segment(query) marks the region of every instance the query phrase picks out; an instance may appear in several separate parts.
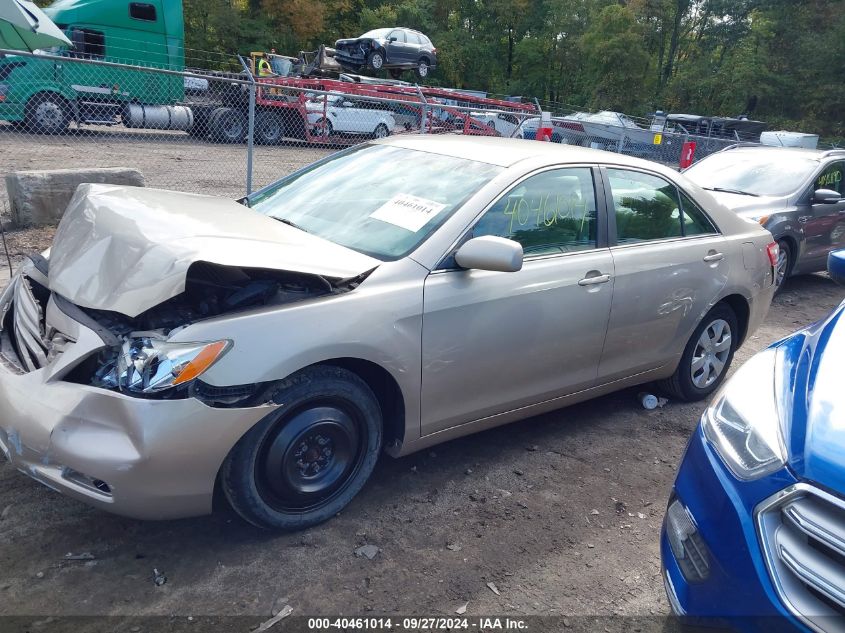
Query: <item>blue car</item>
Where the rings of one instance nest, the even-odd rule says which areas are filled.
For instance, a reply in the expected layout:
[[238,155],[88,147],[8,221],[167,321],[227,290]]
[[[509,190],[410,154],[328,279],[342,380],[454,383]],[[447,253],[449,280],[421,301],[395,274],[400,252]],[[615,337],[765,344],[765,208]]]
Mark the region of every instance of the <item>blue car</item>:
[[[664,582],[671,607],[687,624],[720,626],[741,631],[845,631],[845,301],[825,319],[778,342],[746,362],[716,394],[690,440],[669,501],[661,537]],[[834,280],[845,285],[845,250],[830,254],[828,269]]]

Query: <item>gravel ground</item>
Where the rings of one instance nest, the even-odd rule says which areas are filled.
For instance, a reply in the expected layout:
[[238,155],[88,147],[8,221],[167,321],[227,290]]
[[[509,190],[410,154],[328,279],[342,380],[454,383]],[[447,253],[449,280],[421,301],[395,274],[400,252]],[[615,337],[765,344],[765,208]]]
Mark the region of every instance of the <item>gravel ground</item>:
[[[646,616],[668,613],[659,572],[658,536],[667,496],[688,437],[703,409],[703,404],[669,403],[665,408],[647,412],[639,406],[633,389],[459,440],[398,460],[383,458],[362,494],[339,517],[304,533],[280,535],[253,529],[224,508],[211,517],[171,522],[141,522],[109,515],[58,495],[0,463],[0,616],[20,616],[20,631],[75,615],[150,616],[251,616],[262,621],[288,603],[298,615],[452,614],[468,601],[467,614]],[[845,297],[845,291],[820,274],[793,279],[775,301],[765,323],[736,355],[735,367],[772,342],[820,318]],[[281,173],[315,158],[326,150],[271,147],[273,166]],[[119,147],[97,141],[99,154],[111,152],[110,165],[140,167],[149,176],[166,173],[145,153],[124,161]],[[48,245],[50,231],[16,232],[9,236],[11,251]],[[0,171],[31,164],[27,158],[0,153]],[[379,549],[373,560],[354,556],[355,549],[370,543]],[[64,147],[65,139],[39,139],[54,145],[70,159],[77,153]],[[68,553],[92,553],[93,560],[66,561]],[[153,584],[154,567],[168,577],[163,586]],[[213,145],[210,151],[241,151]],[[153,630],[138,626],[119,630]]]

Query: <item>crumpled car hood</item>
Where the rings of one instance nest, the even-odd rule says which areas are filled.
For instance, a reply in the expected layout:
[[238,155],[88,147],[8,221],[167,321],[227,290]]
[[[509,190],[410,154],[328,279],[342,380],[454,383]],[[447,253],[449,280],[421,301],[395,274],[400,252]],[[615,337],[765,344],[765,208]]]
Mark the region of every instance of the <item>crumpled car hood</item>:
[[111,311],[133,317],[183,292],[189,266],[199,261],[228,266],[281,270],[338,278],[354,277],[379,265],[380,261],[291,227],[247,208],[234,201],[215,197],[143,188],[95,184],[80,185],[59,225],[50,253],[49,282],[50,290],[83,307]]

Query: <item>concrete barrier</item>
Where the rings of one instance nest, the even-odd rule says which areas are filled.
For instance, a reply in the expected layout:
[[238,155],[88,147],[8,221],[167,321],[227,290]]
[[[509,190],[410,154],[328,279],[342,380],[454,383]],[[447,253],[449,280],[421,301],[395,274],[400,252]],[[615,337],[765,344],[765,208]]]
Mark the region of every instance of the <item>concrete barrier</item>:
[[15,228],[44,226],[57,224],[62,216],[68,203],[79,185],[83,183],[100,183],[137,186],[145,186],[144,177],[138,170],[125,168],[93,168],[91,169],[71,169],[26,171],[12,172],[6,175],[6,186],[11,208],[12,223]]

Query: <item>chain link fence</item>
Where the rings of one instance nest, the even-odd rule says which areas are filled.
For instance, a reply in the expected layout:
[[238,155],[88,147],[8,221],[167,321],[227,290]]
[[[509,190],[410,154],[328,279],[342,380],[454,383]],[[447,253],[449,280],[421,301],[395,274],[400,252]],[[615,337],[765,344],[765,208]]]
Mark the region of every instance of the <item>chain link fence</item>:
[[[374,138],[406,134],[451,134],[501,136],[533,140],[542,129],[541,103],[419,85],[341,74],[332,77],[304,76],[291,64],[256,77],[262,56],[259,52],[247,59],[184,53],[189,69],[160,60],[146,67],[106,58],[95,42],[85,53],[49,52],[32,53],[0,50],[0,175],[13,171],[68,168],[129,167],[141,170],[148,186],[238,198],[343,147]],[[625,153],[678,167],[685,142],[695,141],[697,159],[736,143],[738,138],[719,138],[692,134],[625,117],[617,125],[577,113],[553,117],[548,141]],[[554,110],[554,104],[543,104],[546,110]]]

